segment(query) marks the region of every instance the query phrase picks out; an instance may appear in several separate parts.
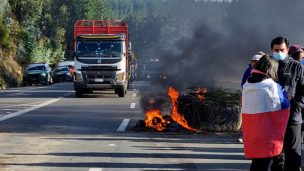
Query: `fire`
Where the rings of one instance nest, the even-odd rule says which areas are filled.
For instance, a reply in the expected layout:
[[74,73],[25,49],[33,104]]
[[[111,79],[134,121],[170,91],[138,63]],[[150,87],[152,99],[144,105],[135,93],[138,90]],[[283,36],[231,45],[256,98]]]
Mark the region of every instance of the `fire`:
[[[191,131],[197,132],[196,131],[198,130],[189,126],[188,122],[186,120],[178,111],[178,99],[180,95],[180,93],[175,89],[171,86],[170,85],[168,92],[168,96],[170,97],[171,101],[172,110],[170,116],[171,119],[183,127]],[[147,127],[150,127],[155,129],[158,131],[162,131],[166,129],[167,124],[171,123],[170,122],[165,120],[161,114],[160,110],[158,109],[154,109],[147,112],[146,113],[146,118],[145,122]],[[196,93],[198,98],[202,100],[205,98],[204,96],[204,92],[205,94],[207,90],[205,89],[201,89],[199,88]],[[151,101],[150,104],[154,104],[154,100]]]
[[197,88],[196,92],[197,98],[201,101],[203,101],[205,98],[204,94],[208,93],[207,92],[207,89],[205,88]]
[[163,118],[163,117],[160,112],[161,111],[157,109],[155,110],[151,110],[146,113],[146,118],[145,122],[147,127],[151,127],[159,131],[164,131],[162,130],[166,129],[166,122]]
[[168,95],[171,99],[172,111],[170,117],[177,123],[183,127],[189,130],[194,131],[198,131],[195,129],[190,127],[185,119],[178,111],[178,109],[177,104],[179,95],[180,95],[178,91],[176,90],[171,86],[170,86],[168,91]]

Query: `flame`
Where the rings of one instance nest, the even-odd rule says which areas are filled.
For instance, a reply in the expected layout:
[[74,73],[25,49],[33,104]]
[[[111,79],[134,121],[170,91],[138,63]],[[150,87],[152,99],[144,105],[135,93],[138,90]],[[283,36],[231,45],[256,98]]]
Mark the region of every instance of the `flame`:
[[[171,101],[172,109],[171,113],[170,118],[183,127],[191,131],[197,132],[196,131],[198,130],[189,126],[188,123],[184,117],[178,111],[178,99],[180,95],[180,93],[175,89],[171,86],[170,86],[168,90],[168,96],[170,97]],[[146,117],[145,121],[146,127],[154,128],[154,129],[158,131],[162,131],[166,129],[167,124],[170,121],[166,121],[161,114],[160,110],[158,109],[153,109],[146,112]],[[203,100],[205,97],[204,98],[204,93],[206,93],[207,89],[201,89],[199,88],[196,93],[197,93],[198,98]],[[151,99],[149,102],[150,105],[154,103],[156,99]]]
[[205,88],[197,88],[196,92],[197,98],[201,101],[203,101],[205,98],[204,94],[208,93],[207,92],[207,89]]
[[172,111],[170,117],[177,123],[183,127],[189,130],[194,131],[198,131],[195,129],[190,127],[185,119],[178,111],[178,109],[177,104],[179,95],[180,95],[178,91],[176,90],[171,86],[170,86],[168,91],[168,95],[171,99]]
[[161,114],[159,109],[155,109],[157,110],[151,110],[147,112],[146,113],[146,118],[145,122],[147,127],[150,127],[156,129],[158,131],[163,131],[166,127],[166,121],[164,120],[162,115]]

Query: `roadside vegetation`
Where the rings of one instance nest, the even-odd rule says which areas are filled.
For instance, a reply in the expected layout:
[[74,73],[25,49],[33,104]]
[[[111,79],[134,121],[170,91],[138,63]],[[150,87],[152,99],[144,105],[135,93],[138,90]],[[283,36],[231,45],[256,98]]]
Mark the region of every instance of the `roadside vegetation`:
[[[72,61],[73,43],[73,28],[74,22],[78,19],[123,19],[128,22],[133,48],[137,56],[144,58],[153,58],[159,49],[170,46],[178,37],[175,35],[187,36],[186,27],[192,27],[191,23],[197,22],[186,17],[187,15],[181,12],[185,5],[201,8],[191,15],[198,16],[206,16],[200,13],[210,13],[210,5],[217,6],[220,12],[223,5],[203,3],[204,1],[197,0],[190,3],[183,0],[168,1],[164,0],[38,0],[0,0],[0,88],[12,86],[19,86],[22,81],[23,70],[28,64],[38,62],[47,62],[53,67],[60,61],[67,59]],[[221,15],[221,13],[211,12],[215,16]],[[215,22],[207,17],[204,20]]]
[[133,11],[136,5],[138,9],[146,3],[142,0],[136,2],[131,0],[123,1],[113,0],[115,1],[105,0],[38,0],[1,0],[0,3],[0,89],[10,86],[17,86],[21,84],[22,80],[23,69],[30,63],[41,62],[45,62],[54,65],[65,59],[72,59],[73,43],[73,24],[78,19],[97,19],[132,18],[133,24],[138,22],[134,20],[143,20],[143,13],[146,9],[141,10],[137,13]]

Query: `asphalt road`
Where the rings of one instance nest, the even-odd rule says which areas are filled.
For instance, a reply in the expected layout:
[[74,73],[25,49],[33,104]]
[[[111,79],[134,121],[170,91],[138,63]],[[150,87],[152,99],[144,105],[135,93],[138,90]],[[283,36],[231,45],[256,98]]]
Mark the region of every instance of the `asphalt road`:
[[184,132],[174,133],[163,133],[151,131],[134,131],[132,128],[138,120],[144,119],[144,115],[139,105],[140,91],[149,91],[150,83],[142,82],[136,82],[130,89],[125,98],[120,98],[111,91],[100,92],[80,98],[75,98],[72,83],[55,84],[50,86],[38,86],[15,88],[0,91],[0,171],[7,171],[88,171],[121,170],[232,170],[248,170],[250,161],[243,158],[243,145],[236,142],[236,135],[226,134],[192,134]]

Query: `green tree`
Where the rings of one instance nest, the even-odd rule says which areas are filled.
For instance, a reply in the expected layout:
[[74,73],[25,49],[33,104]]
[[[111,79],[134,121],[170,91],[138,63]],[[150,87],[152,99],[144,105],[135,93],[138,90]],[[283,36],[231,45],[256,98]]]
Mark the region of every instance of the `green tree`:
[[7,10],[8,8],[9,10],[10,6],[8,0],[1,0],[0,3],[0,15],[4,15],[4,14]]
[[0,45],[3,46],[1,45],[6,45],[8,42],[9,34],[9,30],[6,25],[5,25],[3,21],[3,17],[0,15]]
[[110,5],[111,5],[108,0],[98,0],[100,1],[93,0],[89,0],[87,8],[86,17],[88,19],[95,19],[93,20],[102,19],[111,19],[113,16],[113,12]]

